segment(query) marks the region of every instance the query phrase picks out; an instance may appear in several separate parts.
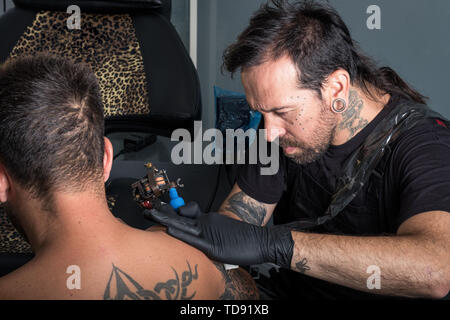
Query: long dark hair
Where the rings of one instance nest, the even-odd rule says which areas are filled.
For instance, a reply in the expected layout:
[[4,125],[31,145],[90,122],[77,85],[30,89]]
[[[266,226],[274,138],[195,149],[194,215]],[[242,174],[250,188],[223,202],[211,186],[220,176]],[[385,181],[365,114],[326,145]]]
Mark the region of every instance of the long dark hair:
[[335,71],[339,69],[345,70],[349,73],[352,85],[356,84],[360,88],[370,97],[375,98],[368,85],[380,92],[400,95],[419,103],[425,104],[426,97],[410,87],[394,70],[388,67],[378,68],[373,60],[362,53],[357,44],[351,37],[349,30],[335,9],[326,4],[308,0],[291,3],[285,0],[273,0],[263,5],[252,17],[249,26],[241,33],[236,42],[229,46],[224,52],[222,69],[234,73],[239,69],[243,69],[261,64],[269,59],[276,59],[286,54],[294,61],[300,71],[300,87],[315,90],[321,98],[321,90],[324,80]]

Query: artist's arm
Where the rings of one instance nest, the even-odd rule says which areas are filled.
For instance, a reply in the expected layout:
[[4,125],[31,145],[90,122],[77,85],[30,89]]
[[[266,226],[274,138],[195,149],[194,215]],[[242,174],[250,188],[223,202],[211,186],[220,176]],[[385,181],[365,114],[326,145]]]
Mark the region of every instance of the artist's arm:
[[247,265],[271,262],[285,268],[290,268],[308,275],[360,290],[368,291],[367,282],[369,275],[366,271],[370,265],[379,267],[381,274],[381,289],[371,292],[381,294],[414,297],[426,297],[441,298],[447,294],[450,286],[450,272],[449,268],[450,254],[450,213],[439,211],[423,213],[406,220],[400,227],[397,235],[366,237],[357,236],[325,235],[291,231],[287,225],[260,227],[236,220],[217,213],[204,214],[195,205],[191,205],[177,215],[169,212],[161,212],[154,210],[148,213],[153,219],[167,226],[169,234],[191,244],[204,252],[213,260],[240,265]]
[[[295,244],[291,264],[292,269],[307,275],[363,291],[379,294],[412,297],[442,298],[448,294],[450,285],[450,212],[435,211],[419,214],[405,221],[400,227],[396,235],[392,236],[360,237],[314,234],[293,231],[292,236]],[[381,279],[380,289],[369,290],[367,282],[372,273],[367,273],[369,265],[379,267]]]
[[218,212],[228,216],[232,218],[256,225],[263,226],[267,224],[277,204],[269,204],[263,203],[254,199],[242,191],[236,183],[230,193],[221,206]]

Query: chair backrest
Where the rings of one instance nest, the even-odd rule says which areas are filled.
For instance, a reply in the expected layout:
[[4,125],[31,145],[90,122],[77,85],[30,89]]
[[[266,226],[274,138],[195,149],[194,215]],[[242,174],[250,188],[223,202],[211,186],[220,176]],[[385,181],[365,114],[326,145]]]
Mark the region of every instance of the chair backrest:
[[82,12],[99,13],[126,13],[152,11],[163,15],[170,21],[171,9],[171,0],[106,0],[102,1],[92,0],[13,0],[16,7],[19,7],[27,9],[48,10],[53,11],[61,11],[65,12],[69,6],[75,5],[81,8]]
[[[0,30],[8,30],[4,37],[0,51],[0,63],[9,57],[32,54],[43,51],[88,64],[95,73],[99,81],[105,108],[106,134],[117,131],[132,131],[151,132],[168,137],[174,129],[181,128],[193,129],[193,122],[201,117],[200,87],[197,72],[179,36],[167,17],[167,8],[170,8],[170,1],[148,0],[148,8],[141,8],[143,1],[117,0],[105,1],[15,0],[16,6],[0,18]],[[80,4],[81,14],[81,28],[77,29],[69,28],[67,23],[70,15],[63,10],[65,3]],[[104,7],[105,3],[111,3],[110,7]]]

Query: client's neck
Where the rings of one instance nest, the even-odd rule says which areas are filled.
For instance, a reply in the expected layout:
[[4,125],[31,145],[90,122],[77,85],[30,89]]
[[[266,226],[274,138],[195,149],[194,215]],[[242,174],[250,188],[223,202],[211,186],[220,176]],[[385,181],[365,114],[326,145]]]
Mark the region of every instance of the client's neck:
[[50,210],[43,208],[41,200],[29,199],[21,209],[21,224],[33,249],[36,254],[43,250],[56,247],[65,248],[72,246],[76,246],[86,243],[95,238],[99,241],[106,239],[112,239],[118,236],[117,230],[124,226],[110,213],[105,196],[89,191],[75,193],[55,192],[52,196]]

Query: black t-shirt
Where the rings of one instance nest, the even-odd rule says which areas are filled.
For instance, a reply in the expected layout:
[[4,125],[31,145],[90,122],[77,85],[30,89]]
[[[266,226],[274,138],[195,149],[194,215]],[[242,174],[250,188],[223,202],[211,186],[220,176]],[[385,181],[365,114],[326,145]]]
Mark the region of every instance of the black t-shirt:
[[[424,212],[437,210],[450,212],[450,128],[446,128],[443,123],[435,119],[424,119],[421,123],[400,135],[391,145],[392,152],[384,170],[383,187],[383,211],[379,207],[379,198],[370,179],[344,211],[323,225],[312,230],[317,232],[359,235],[393,234],[404,221],[413,216]],[[270,176],[260,175],[260,164],[241,166],[237,183],[244,193],[263,203],[278,203],[274,216],[274,222],[278,224],[290,222],[303,218],[311,218],[322,216],[330,203],[339,178],[343,176],[343,170],[350,156],[364,141],[380,121],[388,114],[389,110],[399,104],[402,98],[393,97],[380,113],[361,131],[354,137],[343,145],[331,146],[319,160],[306,165],[298,165],[286,157],[280,148],[280,168],[277,174]]]

